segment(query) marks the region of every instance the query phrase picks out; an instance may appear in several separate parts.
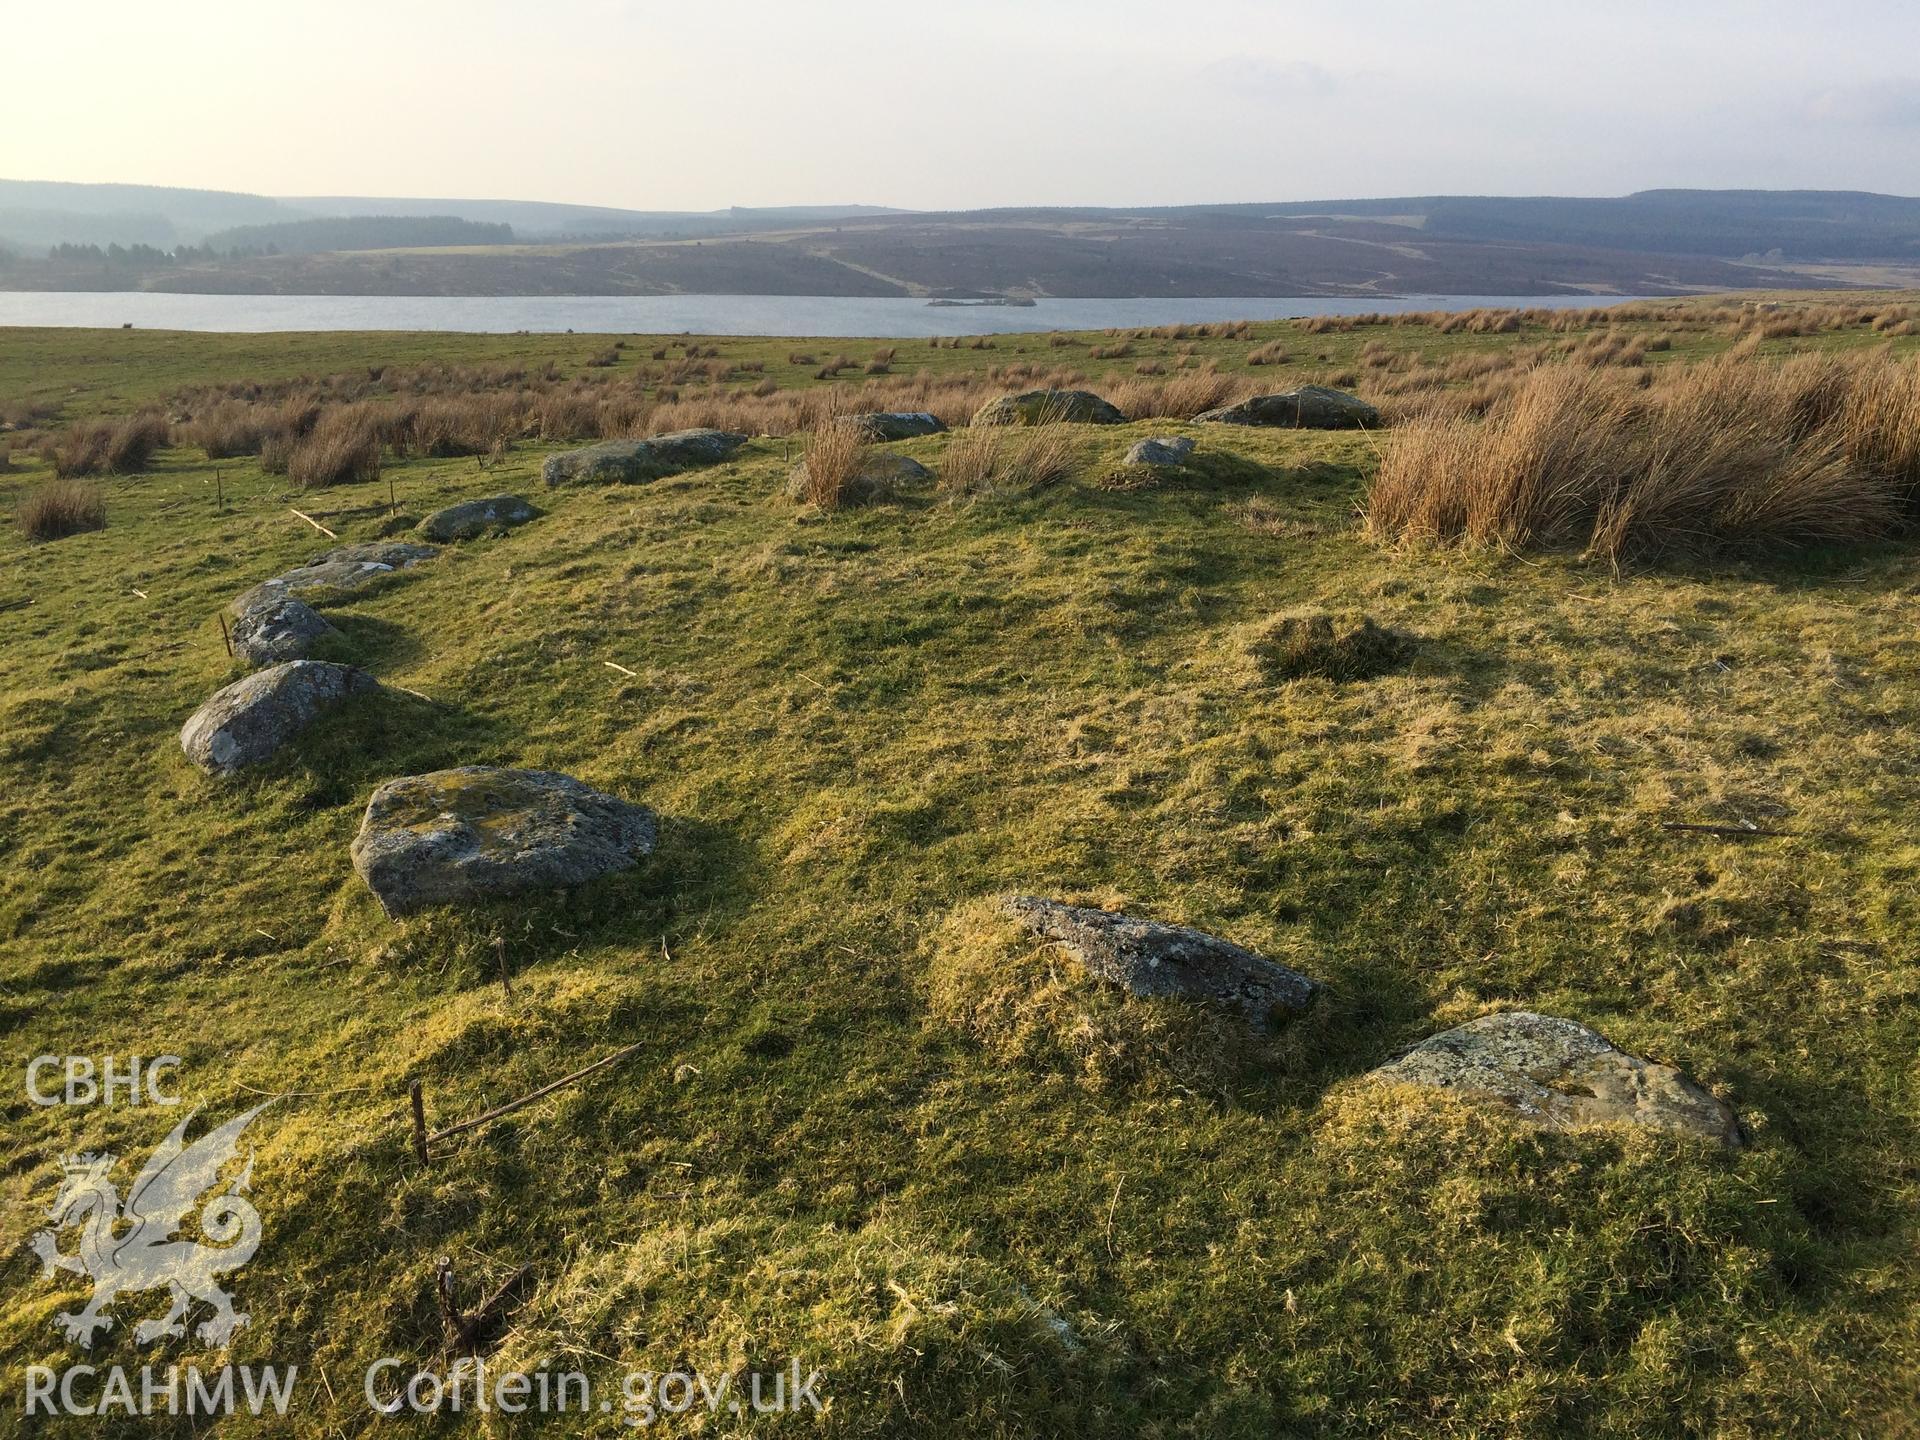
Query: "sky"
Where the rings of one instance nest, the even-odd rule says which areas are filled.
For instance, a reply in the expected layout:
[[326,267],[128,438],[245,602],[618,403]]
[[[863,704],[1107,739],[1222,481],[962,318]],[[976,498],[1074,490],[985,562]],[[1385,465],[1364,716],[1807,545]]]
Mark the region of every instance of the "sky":
[[651,209],[855,202],[930,209],[1032,204],[1164,204],[1456,193],[1612,194],[1663,186],[1862,189],[1920,194],[1920,5],[1869,0],[1759,0],[1293,3],[1287,0],[779,0],[96,0],[84,5],[15,0],[7,17],[8,78],[0,90],[0,177],[176,185],[268,193],[536,199]]

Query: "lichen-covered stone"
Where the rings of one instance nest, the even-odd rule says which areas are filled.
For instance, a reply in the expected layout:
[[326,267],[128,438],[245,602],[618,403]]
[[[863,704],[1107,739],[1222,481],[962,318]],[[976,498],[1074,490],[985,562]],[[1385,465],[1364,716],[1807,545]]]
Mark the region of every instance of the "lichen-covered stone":
[[1571,1020],[1525,1012],[1510,1012],[1483,1017],[1437,1035],[1371,1073],[1378,1080],[1437,1088],[1493,1100],[1540,1128],[1560,1130],[1595,1124],[1627,1123],[1700,1136],[1732,1147],[1744,1143],[1744,1133],[1734,1112],[1678,1069],[1621,1051],[1598,1033]]
[[255,605],[239,610],[230,631],[235,654],[250,666],[263,666],[291,660],[308,658],[317,642],[337,632],[315,609],[285,592],[257,592]]
[[221,689],[206,701],[183,726],[179,740],[188,759],[203,771],[223,777],[268,759],[322,715],[350,697],[381,689],[369,673],[351,666],[322,661],[296,660],[270,666]]
[[1038,390],[1000,397],[983,405],[974,415],[971,423],[976,426],[1037,425],[1056,423],[1121,424],[1127,418],[1115,406],[1091,392],[1075,390]]
[[435,512],[419,523],[418,532],[430,540],[445,543],[467,540],[498,530],[514,527],[536,518],[540,512],[521,496],[507,494],[462,502]]
[[1011,896],[1000,902],[1004,911],[1037,935],[1064,945],[1096,978],[1122,986],[1137,996],[1175,996],[1204,1001],[1237,1010],[1256,1026],[1308,1007],[1319,988],[1310,978],[1235,944],[1193,929],[1031,896]]
[[[881,452],[870,452],[862,458],[858,469],[842,488],[838,504],[850,506],[876,503],[891,498],[901,487],[932,482],[934,475],[927,467],[908,457]],[[802,460],[789,474],[788,491],[790,498],[803,501],[811,498],[811,484],[806,462]]]
[[1189,437],[1151,437],[1136,442],[1125,455],[1123,464],[1128,466],[1175,467],[1184,464],[1195,448],[1195,442]]
[[616,440],[548,456],[541,472],[548,487],[572,484],[642,483],[686,470],[721,463],[746,442],[746,435],[714,429],[690,429],[643,439]]
[[353,865],[392,918],[430,907],[573,886],[632,866],[655,847],[658,825],[648,809],[593,789],[578,780],[556,772],[470,766],[389,780],[374,792],[351,850]]
[[322,591],[352,591],[366,588],[440,554],[436,547],[402,542],[372,542],[347,545],[318,555],[305,564],[270,579],[242,594],[231,607],[237,616],[280,596]]
[[937,416],[926,412],[867,412],[840,417],[839,423],[860,427],[872,441],[884,443],[940,433],[949,428]]
[[1351,428],[1377,428],[1381,422],[1377,408],[1349,393],[1311,384],[1292,391],[1254,397],[1241,402],[1202,413],[1195,419],[1200,422],[1284,428],[1342,429]]

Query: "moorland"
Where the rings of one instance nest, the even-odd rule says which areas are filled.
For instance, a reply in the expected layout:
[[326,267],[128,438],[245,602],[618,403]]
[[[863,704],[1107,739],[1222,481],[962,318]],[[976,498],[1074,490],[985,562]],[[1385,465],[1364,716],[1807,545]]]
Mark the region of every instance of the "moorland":
[[[360,1376],[378,1356],[437,1363],[439,1259],[477,1296],[530,1264],[533,1281],[488,1351],[502,1369],[823,1369],[826,1416],[788,1427],[838,1435],[1901,1434],[1920,1372],[1917,869],[1920,301],[1907,294],[1676,300],[1574,312],[1476,312],[916,343],[642,337],[0,331],[0,1029],[10,1070],[37,1054],[181,1055],[180,1089],[211,1117],[280,1097],[255,1127],[252,1192],[267,1238],[235,1285],[251,1317],[229,1355],[302,1367],[301,1435],[373,1432]],[[388,919],[348,860],[370,791],[392,777],[467,763],[557,769],[655,810],[660,844],[642,865],[571,892]],[[330,651],[383,681],[247,776],[217,782],[182,757],[181,722],[243,670],[221,638],[235,596],[337,544],[407,538],[430,510],[510,491],[543,513],[327,604]],[[1740,1114],[1742,1148],[1632,1126],[1545,1131],[1463,1098],[1370,1083],[1367,1072],[1438,1029],[1515,1008],[1568,1017],[1684,1070]],[[1252,1040],[1192,1006],[1116,993],[982,909],[1009,890],[1120,908],[1224,935],[1321,982],[1311,1011]],[[0,1192],[11,1243],[39,1228],[67,1151],[146,1155],[176,1117],[134,1107],[41,1109],[10,1093]],[[642,484],[547,488],[546,457],[591,442],[704,426],[749,436],[725,462]],[[1379,674],[1275,670],[1262,637],[1303,608],[1392,631],[1405,647]],[[5,1370],[72,1359],[52,1320],[86,1293],[16,1250],[0,1320]],[[1210,407],[1311,383],[1358,393],[1380,409],[1378,428],[1320,431],[1198,423]],[[626,1046],[621,1064],[415,1159],[406,1096],[419,1081],[433,1126],[478,1114]],[[965,422],[999,394],[1091,389],[1125,421],[986,431]],[[931,411],[947,432],[845,451],[842,415]],[[129,1365],[196,1355],[191,1343],[135,1346],[132,1309],[86,1358]],[[921,461],[928,477],[875,493],[847,484],[876,452]],[[1146,436],[1195,439],[1186,463],[1147,474],[1120,459]],[[615,1433],[596,1415],[548,1422],[550,1433]],[[242,1415],[221,1433],[287,1433]]]

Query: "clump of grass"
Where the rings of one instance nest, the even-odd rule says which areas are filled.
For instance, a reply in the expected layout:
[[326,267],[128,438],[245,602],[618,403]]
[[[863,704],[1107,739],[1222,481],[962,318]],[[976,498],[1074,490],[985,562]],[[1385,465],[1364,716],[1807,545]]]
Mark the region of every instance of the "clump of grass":
[[294,448],[299,443],[292,435],[276,432],[266,437],[262,442],[259,454],[259,462],[262,472],[271,475],[284,475],[288,473]]
[[1254,367],[1290,364],[1292,356],[1282,341],[1277,339],[1263,344],[1247,354],[1246,363]]
[[308,436],[294,444],[288,456],[288,477],[301,488],[309,489],[377,479],[381,472],[381,443],[378,415],[356,405],[327,412]]
[[974,497],[992,492],[1000,472],[1003,436],[996,430],[969,428],[954,435],[947,443],[938,470],[939,487],[943,493],[956,498]]
[[938,470],[940,490],[953,498],[970,498],[1044,488],[1068,480],[1079,470],[1079,452],[1070,427],[1057,422],[1020,430],[998,427],[971,427],[952,436]]
[[1324,610],[1309,608],[1282,613],[1256,625],[1248,639],[1248,651],[1265,680],[1277,682],[1315,677],[1342,683],[1370,680],[1403,667],[1412,657],[1414,644],[1410,637],[1381,626],[1367,616],[1338,619]]
[[104,529],[107,523],[105,494],[98,484],[82,480],[57,479],[38,486],[27,492],[17,507],[16,518],[21,530],[30,540],[44,542],[88,531]]
[[1911,516],[1920,504],[1920,358],[1911,358],[1900,364],[1888,363],[1869,366],[1858,370],[1837,417],[1848,462],[1864,474],[1877,477],[1895,491]]
[[517,394],[484,393],[430,397],[411,409],[400,428],[400,446],[415,455],[442,457],[491,454],[520,433],[525,425],[524,411]]
[[166,420],[157,414],[146,412],[118,420],[98,420],[74,425],[52,447],[50,457],[57,477],[66,478],[105,473],[124,475],[142,473],[147,469],[155,453],[168,443],[170,428]]
[[803,480],[799,497],[823,510],[836,510],[849,501],[868,454],[865,431],[858,425],[838,424],[829,421],[819,426],[811,435],[802,465]]
[[1514,548],[1578,544],[1611,561],[1721,548],[1766,549],[1866,541],[1897,529],[1920,475],[1920,383],[1911,366],[1806,359],[1781,367],[1739,356],[1664,373],[1660,382],[1635,388],[1585,364],[1546,366],[1527,375],[1480,421],[1436,412],[1403,427],[1385,456],[1367,500],[1367,530],[1378,538],[1426,543],[1456,542]]
[[1146,379],[1129,379],[1112,388],[1108,398],[1130,419],[1165,418],[1186,419],[1229,403],[1240,397],[1246,386],[1244,381],[1209,368],[1182,371],[1157,384]]
[[262,407],[230,401],[213,407],[197,415],[182,427],[182,439],[186,444],[198,446],[209,460],[222,460],[258,453],[265,437],[272,429],[271,413]]

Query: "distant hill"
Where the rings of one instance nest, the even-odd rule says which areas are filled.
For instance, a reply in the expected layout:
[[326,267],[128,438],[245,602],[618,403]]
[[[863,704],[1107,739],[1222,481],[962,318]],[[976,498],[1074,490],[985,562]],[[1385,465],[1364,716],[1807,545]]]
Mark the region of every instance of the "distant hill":
[[[1341,203],[1353,214],[1421,213],[1425,216],[1424,234],[1469,240],[1587,245],[1632,251],[1706,255],[1728,258],[1779,251],[1784,258],[1803,261],[1908,258],[1920,257],[1920,200],[1861,192],[1783,191],[1715,191],[1665,189],[1608,199],[1537,197],[1431,197],[1423,199]],[[1264,207],[1280,213],[1306,213],[1326,205]]]
[[[746,294],[1155,296],[1643,293],[1849,283],[1852,274],[1881,283],[1920,265],[1920,199],[1858,192],[1653,190],[1615,198],[1438,196],[1153,207],[1037,207],[916,213],[861,205],[652,212],[532,201],[250,196],[221,192],[0,181],[0,246],[19,252],[0,272],[0,285],[18,289],[151,289],[232,293],[431,294]],[[94,258],[74,246],[120,251]],[[226,259],[230,250],[279,252]],[[200,251],[210,238],[222,259]]]
[[130,185],[0,180],[0,240],[26,250],[45,249],[57,244],[144,244],[162,248],[196,242],[210,232],[241,225],[300,218],[298,213],[267,197],[240,193]]
[[625,236],[667,237],[735,233],[831,219],[902,213],[882,207],[857,205],[733,209],[709,212],[649,211],[532,201],[334,196],[277,198],[251,194],[132,185],[0,180],[0,240],[23,250],[46,250],[57,244],[195,246],[233,228],[323,218],[456,218],[482,224],[509,225],[525,240]]
[[471,220],[511,225],[519,238],[529,241],[624,236],[659,238],[737,233],[818,221],[907,213],[882,207],[861,205],[781,207],[755,209],[739,208],[711,212],[645,211],[545,202],[496,200],[336,197],[292,197],[279,202],[291,208],[317,214],[377,213],[402,216],[454,215]]
[[334,218],[316,218],[237,227],[214,233],[202,245],[223,253],[236,251],[254,254],[294,254],[446,246],[475,246],[511,244],[516,237],[510,224],[488,223],[442,215],[421,217],[383,215],[369,215]]

